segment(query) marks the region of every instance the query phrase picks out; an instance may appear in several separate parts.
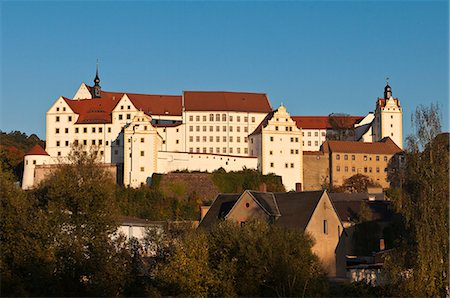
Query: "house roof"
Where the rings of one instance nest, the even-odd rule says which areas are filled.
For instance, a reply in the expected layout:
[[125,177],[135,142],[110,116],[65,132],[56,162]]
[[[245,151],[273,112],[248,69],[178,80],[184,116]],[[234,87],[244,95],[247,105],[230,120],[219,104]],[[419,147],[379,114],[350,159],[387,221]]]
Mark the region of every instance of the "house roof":
[[249,136],[255,135],[257,134],[261,134],[263,128],[266,127],[269,121],[269,120],[273,118],[274,114],[277,110],[274,110],[267,114],[265,117],[257,127]]
[[63,98],[70,107],[79,117],[76,123],[79,124],[102,123],[111,123],[111,113],[125,93],[128,96],[133,104],[136,108],[143,111],[148,115],[164,115],[181,116],[181,96],[171,95],[158,95],[140,94],[116,92],[101,91],[101,98],[71,100],[64,97]]
[[301,230],[305,230],[316,207],[322,196],[323,191],[307,191],[305,192],[296,192],[274,193],[281,215],[278,219],[275,224],[288,228],[297,228]]
[[227,214],[228,214],[235,204],[241,195],[242,194],[219,194],[214,201],[203,219],[198,226],[201,227],[208,228],[215,224],[218,221],[224,219]]
[[342,126],[345,128],[353,128],[355,123],[359,123],[365,116],[290,116],[295,121],[298,128],[307,129],[333,129],[332,123],[330,123],[330,119],[336,119],[340,126]]
[[378,142],[368,143],[369,142],[347,141],[325,141],[322,146],[324,152],[341,153],[357,153],[380,154],[393,154],[397,153],[402,152],[402,149],[397,146],[388,136]]
[[[340,194],[334,193],[330,193],[329,195],[335,207],[339,217],[343,221],[356,221],[361,214],[363,204],[370,213],[371,220],[380,221],[389,221],[393,218],[394,213],[392,209],[392,204],[390,201],[380,200],[370,201],[362,198],[361,194]],[[344,195],[347,197],[345,198],[341,197]],[[363,194],[367,197],[367,194]]]
[[[296,228],[305,230],[315,209],[322,196],[323,191],[291,192],[276,193],[248,191],[269,214],[277,218],[274,224],[289,228]],[[241,196],[241,194],[220,194],[212,204],[199,226],[207,228],[212,226],[213,224],[222,219],[229,213]]]
[[50,155],[38,144],[36,144],[29,152],[24,155],[48,155],[46,156]]
[[186,111],[233,111],[269,113],[272,109],[266,94],[262,93],[231,92],[217,91],[184,91],[184,106]]
[[278,206],[273,193],[269,192],[264,192],[248,191],[256,200],[269,214],[269,215],[277,217],[281,216]]

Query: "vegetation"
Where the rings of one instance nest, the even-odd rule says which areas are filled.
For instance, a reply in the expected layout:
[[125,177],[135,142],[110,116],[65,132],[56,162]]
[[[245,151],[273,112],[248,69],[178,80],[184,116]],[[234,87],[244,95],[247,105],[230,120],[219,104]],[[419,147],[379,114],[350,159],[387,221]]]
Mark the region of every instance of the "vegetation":
[[398,290],[397,296],[412,296],[443,297],[449,295],[448,262],[449,254],[449,212],[448,208],[449,196],[449,134],[440,134],[440,121],[438,106],[432,105],[428,107],[421,106],[417,108],[412,120],[415,133],[407,138],[407,148],[405,152],[405,160],[401,178],[402,192],[394,201],[398,211],[405,218],[405,229],[397,250],[387,262],[389,278]]
[[370,187],[382,187],[377,183],[375,182],[367,176],[362,174],[356,174],[346,179],[342,185],[338,187],[333,188],[333,192],[341,192],[356,193],[367,192],[367,188]]
[[38,138],[35,134],[28,136],[24,133],[17,131],[7,133],[0,131],[0,161],[2,162],[4,170],[8,170],[12,172],[14,176],[12,177],[17,181],[21,181],[22,177],[23,169],[23,158],[26,153],[36,144],[41,145],[44,149],[45,143]]

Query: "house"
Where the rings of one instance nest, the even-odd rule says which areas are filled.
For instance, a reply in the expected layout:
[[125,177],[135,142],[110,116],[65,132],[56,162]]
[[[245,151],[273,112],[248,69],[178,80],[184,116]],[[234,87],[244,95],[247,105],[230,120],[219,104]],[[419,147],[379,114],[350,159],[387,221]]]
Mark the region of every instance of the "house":
[[276,193],[245,190],[242,194],[222,194],[218,195],[201,221],[199,227],[208,229],[222,220],[230,220],[242,225],[251,220],[260,220],[287,228],[294,229],[307,233],[314,239],[312,250],[319,258],[330,277],[345,277],[345,235],[344,228],[326,191],[296,192]]

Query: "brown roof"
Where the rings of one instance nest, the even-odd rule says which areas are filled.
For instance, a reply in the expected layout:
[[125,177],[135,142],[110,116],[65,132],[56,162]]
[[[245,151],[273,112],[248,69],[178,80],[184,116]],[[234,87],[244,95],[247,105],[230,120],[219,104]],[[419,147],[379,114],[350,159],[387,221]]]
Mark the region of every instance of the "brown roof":
[[298,128],[309,129],[331,129],[333,128],[330,122],[330,118],[335,119],[339,122],[343,122],[340,124],[347,128],[353,128],[354,124],[360,122],[364,117],[362,116],[290,116],[295,121]]
[[260,93],[233,92],[215,91],[184,91],[184,105],[186,111],[230,111],[255,112],[268,113],[272,111],[269,101],[266,94]]
[[29,152],[24,155],[48,155],[46,156],[50,155],[38,144],[36,144]]
[[303,151],[303,155],[323,155],[324,153],[325,152],[319,151]]
[[167,95],[154,95],[101,91],[101,98],[73,100],[63,97],[72,110],[79,115],[79,117],[76,123],[79,124],[102,123],[112,123],[111,115],[112,111],[125,93],[129,97],[135,107],[149,115],[170,115],[181,116],[181,96]]
[[387,136],[380,141],[371,143],[366,142],[348,141],[325,141],[322,146],[324,152],[330,151],[332,153],[336,152],[343,153],[357,153],[380,154],[393,154],[398,153],[403,151]]

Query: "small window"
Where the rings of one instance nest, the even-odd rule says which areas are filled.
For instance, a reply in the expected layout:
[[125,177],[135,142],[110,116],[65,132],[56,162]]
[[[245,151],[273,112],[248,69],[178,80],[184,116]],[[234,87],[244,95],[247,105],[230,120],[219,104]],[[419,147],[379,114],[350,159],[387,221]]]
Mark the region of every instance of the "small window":
[[92,145],[96,145],[96,140],[92,140]]
[[108,127],[108,133],[111,133],[111,127]]
[[240,122],[240,118],[241,120],[240,116],[237,116],[236,119],[237,122]]
[[217,122],[220,121],[220,114],[216,114],[215,118]]
[[255,117],[251,117],[253,118],[251,119],[254,124],[255,121]]
[[142,143],[144,143],[144,138],[141,138],[140,141]]
[[352,160],[355,160],[355,155],[352,155]]
[[294,163],[291,163],[290,166],[292,168],[294,168]]
[[98,129],[99,133],[102,133],[103,131],[102,127],[99,127]]
[[192,122],[193,122],[193,116],[191,114],[189,117],[189,121]]
[[272,161],[270,164],[270,167],[274,168],[272,167],[274,167],[274,163]]
[[57,153],[57,156],[61,156],[61,152],[59,150]]
[[122,106],[121,104],[120,109],[123,110],[124,108],[123,104]]
[[58,116],[56,116],[56,122],[59,122],[60,121],[60,117]]
[[128,104],[127,109],[130,110],[130,105],[129,106]]
[[119,114],[118,117],[119,120],[122,120],[123,119],[123,115],[121,114]]
[[271,135],[270,140],[272,143],[274,139]]
[[59,111],[59,107],[58,108],[57,106],[56,111]]
[[60,141],[56,141],[56,146],[59,147],[60,145]]
[[65,128],[65,132],[66,134],[69,133],[69,128]]
[[327,236],[328,232],[328,224],[327,220],[323,220],[323,230],[324,234],[326,234]]
[[131,114],[126,114],[126,119],[129,119],[127,120],[131,119]]
[[75,133],[79,133],[79,128],[77,126],[75,129]]
[[33,160],[33,165],[36,165],[36,160]]
[[65,141],[65,145],[66,147],[69,146],[69,141]]
[[87,145],[87,140],[83,140],[83,145],[87,146],[85,145]]
[[340,170],[340,166],[336,166],[336,171],[339,172]]
[[145,168],[144,167],[140,167],[140,171],[143,172],[144,172]]
[[348,160],[348,155],[346,153],[344,156],[344,160]]
[[103,140],[99,139],[98,142],[99,145],[102,145],[103,144]]
[[140,151],[140,156],[144,156],[144,151]]
[[340,155],[338,153],[336,156],[336,160],[340,160]]
[[68,122],[72,122],[72,116],[68,116]]
[[96,132],[96,128],[94,127],[92,127],[92,133],[95,133]]
[[209,120],[212,121],[214,121],[214,114],[210,114],[209,116]]
[[58,128],[56,128],[55,131],[56,134],[59,134],[60,129]]
[[367,156],[365,154],[363,158],[365,162],[366,160],[367,162]]

